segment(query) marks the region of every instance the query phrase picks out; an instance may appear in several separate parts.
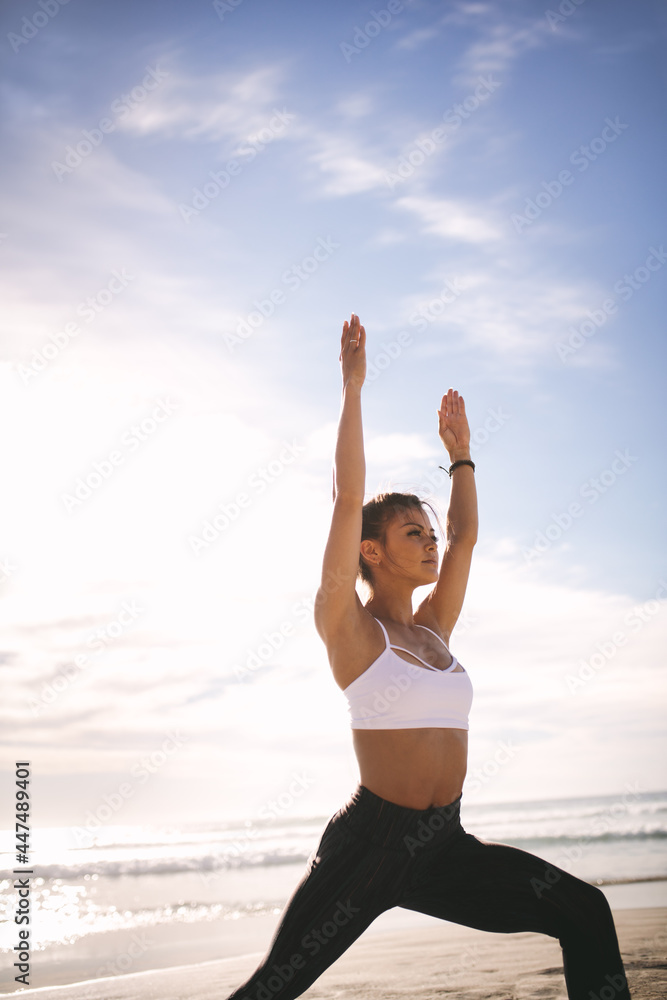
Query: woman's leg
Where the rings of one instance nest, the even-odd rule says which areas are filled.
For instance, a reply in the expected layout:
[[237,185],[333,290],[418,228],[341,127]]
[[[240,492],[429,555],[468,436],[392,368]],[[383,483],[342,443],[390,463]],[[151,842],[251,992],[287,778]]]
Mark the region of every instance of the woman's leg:
[[379,914],[398,903],[402,872],[408,868],[407,859],[399,852],[390,852],[354,834],[340,816],[341,810],[329,821],[305,874],[287,903],[267,953],[251,977],[230,995],[228,1000],[295,1000],[354,942]]
[[454,922],[493,932],[536,931],[559,939],[563,952],[564,970],[569,1000],[630,1000],[612,915],[605,896],[600,890],[533,855],[512,847],[482,841],[464,832],[450,844],[430,850],[424,845],[410,885],[399,905]]

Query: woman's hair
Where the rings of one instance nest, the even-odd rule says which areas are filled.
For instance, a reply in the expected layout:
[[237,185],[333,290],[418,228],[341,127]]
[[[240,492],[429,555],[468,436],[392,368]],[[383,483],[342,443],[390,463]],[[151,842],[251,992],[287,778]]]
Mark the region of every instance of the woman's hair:
[[[395,515],[409,509],[418,509],[422,511],[424,506],[428,507],[437,519],[437,516],[428,503],[422,500],[414,494],[392,492],[379,494],[363,505],[362,510],[362,523],[361,542],[368,539],[379,541],[384,546],[387,526]],[[358,575],[372,590],[373,583],[371,569],[360,553]]]

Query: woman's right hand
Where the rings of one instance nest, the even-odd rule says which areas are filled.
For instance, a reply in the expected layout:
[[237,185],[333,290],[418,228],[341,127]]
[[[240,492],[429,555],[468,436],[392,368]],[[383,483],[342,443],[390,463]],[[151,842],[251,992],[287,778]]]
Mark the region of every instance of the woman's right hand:
[[341,342],[341,351],[339,357],[341,364],[343,383],[344,388],[351,384],[361,389],[366,375],[366,354],[365,349],[366,337],[365,328],[361,326],[357,315],[351,313],[351,321],[344,321]]

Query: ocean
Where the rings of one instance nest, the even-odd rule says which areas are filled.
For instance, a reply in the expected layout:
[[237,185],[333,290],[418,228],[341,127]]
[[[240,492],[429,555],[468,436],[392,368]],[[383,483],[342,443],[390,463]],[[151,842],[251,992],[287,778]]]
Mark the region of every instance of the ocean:
[[[37,830],[31,859],[31,987],[37,987],[198,962],[265,951],[285,902],[301,876],[330,816],[250,821],[168,827],[106,826],[93,839],[67,827]],[[520,847],[602,888],[613,907],[667,906],[667,792],[640,793],[629,788],[619,795],[492,805],[462,801],[462,821],[466,830],[482,839]],[[15,990],[13,965],[19,929],[13,920],[17,902],[13,870],[18,867],[13,853],[0,855],[3,894],[0,956],[3,972],[1,993]],[[395,909],[377,919],[369,931],[434,922],[434,918]],[[4,831],[3,844],[13,843],[12,833]]]

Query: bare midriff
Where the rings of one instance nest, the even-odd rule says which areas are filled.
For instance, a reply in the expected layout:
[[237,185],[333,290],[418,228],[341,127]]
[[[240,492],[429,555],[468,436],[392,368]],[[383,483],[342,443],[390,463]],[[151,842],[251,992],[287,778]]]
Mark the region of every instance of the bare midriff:
[[352,730],[354,747],[360,770],[360,783],[378,796],[396,804],[414,809],[422,809],[450,804],[461,794],[467,767],[468,731],[461,729],[429,728],[413,729]]

